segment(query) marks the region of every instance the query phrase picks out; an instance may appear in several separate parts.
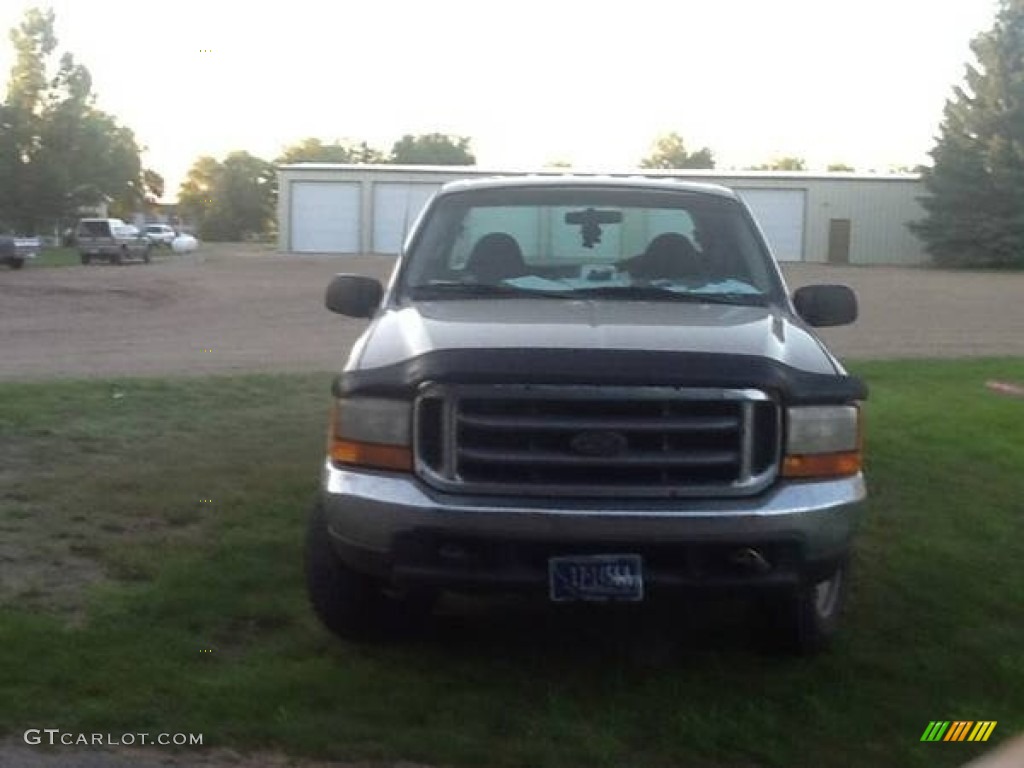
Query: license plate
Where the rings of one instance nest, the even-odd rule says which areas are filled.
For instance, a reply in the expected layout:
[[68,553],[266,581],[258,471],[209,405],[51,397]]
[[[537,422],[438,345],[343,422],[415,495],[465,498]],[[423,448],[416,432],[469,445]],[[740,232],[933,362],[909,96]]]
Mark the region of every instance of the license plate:
[[553,557],[549,559],[549,592],[551,600],[557,602],[580,601],[643,601],[643,574],[642,559],[640,555],[600,555]]

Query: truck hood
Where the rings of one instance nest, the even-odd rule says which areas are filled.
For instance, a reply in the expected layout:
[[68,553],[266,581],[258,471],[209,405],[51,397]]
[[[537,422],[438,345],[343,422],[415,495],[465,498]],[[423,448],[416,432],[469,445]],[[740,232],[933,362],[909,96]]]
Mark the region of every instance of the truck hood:
[[642,350],[656,352],[687,352],[762,357],[808,373],[834,374],[842,370],[813,334],[797,323],[781,308],[767,307],[610,300],[519,299],[426,301],[403,308],[387,310],[376,319],[353,352],[349,367],[363,370],[395,365],[430,352],[463,349],[514,349],[533,348],[592,350]]

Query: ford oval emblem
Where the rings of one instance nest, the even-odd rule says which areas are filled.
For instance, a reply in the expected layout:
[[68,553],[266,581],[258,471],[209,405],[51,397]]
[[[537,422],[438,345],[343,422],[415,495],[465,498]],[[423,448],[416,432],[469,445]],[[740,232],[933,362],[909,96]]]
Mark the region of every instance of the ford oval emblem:
[[600,431],[596,430],[577,433],[571,439],[569,445],[573,452],[581,455],[597,457],[610,457],[619,455],[628,449],[628,441],[623,434],[613,431]]

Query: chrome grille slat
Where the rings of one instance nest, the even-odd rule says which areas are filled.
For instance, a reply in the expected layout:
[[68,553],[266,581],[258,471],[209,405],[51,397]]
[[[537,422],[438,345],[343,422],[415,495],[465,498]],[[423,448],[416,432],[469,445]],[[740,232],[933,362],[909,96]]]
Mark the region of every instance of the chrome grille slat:
[[609,417],[588,419],[583,417],[564,417],[547,419],[535,417],[509,417],[497,415],[471,415],[459,414],[458,419],[459,423],[476,427],[517,430],[525,429],[554,431],[572,429],[606,429],[636,431],[665,432],[723,431],[739,429],[740,419],[736,417],[704,417],[678,418],[668,417],[659,421]]
[[752,402],[747,401],[741,404],[741,426],[739,435],[741,462],[738,479],[741,483],[747,481],[750,477],[752,472],[754,425],[754,411]]
[[760,390],[694,388],[513,385],[425,385],[417,398],[416,435],[416,465],[419,476],[432,486],[452,493],[552,496],[613,496],[617,498],[671,496],[740,496],[760,492],[777,474],[781,434],[778,404]]
[[627,456],[598,457],[590,456],[572,456],[554,452],[532,451],[510,451],[478,448],[470,449],[459,448],[456,453],[459,458],[475,461],[519,462],[525,465],[598,467],[616,466],[663,467],[703,467],[739,464],[739,452],[720,452],[703,454],[672,452],[631,454]]

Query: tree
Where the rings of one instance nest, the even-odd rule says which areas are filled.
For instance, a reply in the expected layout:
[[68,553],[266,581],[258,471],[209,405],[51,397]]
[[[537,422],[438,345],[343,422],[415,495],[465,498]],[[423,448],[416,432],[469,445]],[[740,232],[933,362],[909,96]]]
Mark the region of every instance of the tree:
[[384,152],[375,148],[369,146],[367,142],[363,141],[349,147],[351,162],[358,164],[380,164],[387,163],[388,159]]
[[113,210],[127,214],[135,211],[152,196],[159,175],[142,167],[139,147],[132,131],[96,107],[91,75],[69,52],[62,55],[54,72],[49,63],[58,45],[53,12],[30,9],[9,36],[16,52],[4,102],[0,107],[0,218],[16,229],[30,233],[60,228],[63,221],[74,217],[81,206],[111,200]]
[[922,175],[928,168],[922,164],[918,164],[911,166],[904,164],[900,164],[898,165],[892,165],[887,168],[887,172],[891,174],[913,174]]
[[927,194],[921,201],[927,217],[910,225],[938,265],[956,267],[1024,267],[1024,0],[1002,0],[993,27],[974,38],[971,47],[976,62],[967,64],[964,85],[955,87],[946,103],[936,143],[930,153],[934,163],[921,174]]
[[827,172],[853,172],[857,169],[845,163],[832,163],[827,166]]
[[52,54],[57,45],[54,28],[55,18],[52,8],[44,13],[36,7],[27,11],[21,24],[10,31],[9,37],[15,49],[16,59],[11,71],[7,94],[7,105],[22,111],[25,116],[37,116],[48,82],[45,59]]
[[438,133],[432,133],[416,136],[407,133],[393,145],[390,159],[393,164],[420,165],[474,165],[476,161],[470,147],[470,138],[462,136],[450,136]]
[[712,151],[706,147],[692,153],[687,152],[683,138],[678,133],[672,132],[657,138],[653,145],[651,154],[640,161],[640,167],[648,169],[713,169],[715,165]]
[[349,149],[339,143],[325,144],[319,139],[310,137],[303,140],[291,146],[287,147],[278,159],[279,164],[289,164],[306,162],[329,163],[351,163]]
[[45,60],[55,49],[57,42],[54,35],[54,15],[52,10],[44,13],[38,9],[30,9],[19,26],[10,31],[9,37],[15,51],[15,61],[10,72],[5,102],[0,107],[0,216],[7,224],[28,232],[33,231],[32,212],[34,199],[39,193],[40,181],[33,172],[32,164],[41,123],[41,115],[48,81],[46,73]]
[[147,204],[154,207],[159,199],[163,197],[165,190],[165,180],[162,175],[150,169],[143,169],[143,183],[146,195]]
[[310,137],[286,148],[278,160],[278,164],[286,164],[307,162],[330,163],[362,163],[366,164],[387,162],[384,153],[368,145],[365,141],[357,143],[336,141],[329,144],[323,143],[320,139]]
[[222,163],[210,156],[202,156],[193,163],[179,189],[178,208],[184,217],[197,223],[201,228],[208,218],[212,209],[212,204],[218,182],[223,172]]
[[272,164],[245,151],[237,151],[228,155],[222,163],[209,155],[198,158],[190,170],[179,191],[179,208],[184,215],[197,223],[200,237],[212,241],[239,241],[266,233],[270,229],[276,201],[275,171]]
[[752,167],[750,170],[775,171],[806,171],[806,161],[802,158],[786,156],[775,159],[768,163]]

